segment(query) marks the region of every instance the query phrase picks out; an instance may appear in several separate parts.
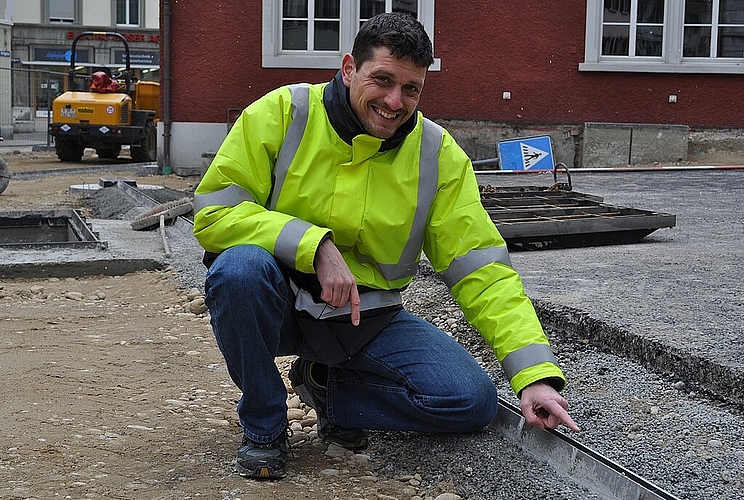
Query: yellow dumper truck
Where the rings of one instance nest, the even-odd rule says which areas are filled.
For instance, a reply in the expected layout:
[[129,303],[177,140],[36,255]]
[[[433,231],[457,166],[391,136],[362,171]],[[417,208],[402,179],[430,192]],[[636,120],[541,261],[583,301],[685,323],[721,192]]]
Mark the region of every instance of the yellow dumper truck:
[[[118,157],[122,145],[129,145],[132,159],[139,162],[154,162],[157,158],[157,142],[156,127],[159,105],[159,84],[155,82],[133,81],[131,73],[129,44],[122,34],[115,32],[97,32],[90,31],[79,33],[72,42],[68,86],[68,90],[53,100],[52,119],[49,125],[49,134],[54,137],[56,154],[60,160],[74,162],[81,160],[85,148],[94,148],[100,158],[114,159]],[[105,71],[93,73],[89,88],[77,91],[74,79],[76,46],[80,39],[88,36],[117,38],[125,45],[125,71],[113,77]]]

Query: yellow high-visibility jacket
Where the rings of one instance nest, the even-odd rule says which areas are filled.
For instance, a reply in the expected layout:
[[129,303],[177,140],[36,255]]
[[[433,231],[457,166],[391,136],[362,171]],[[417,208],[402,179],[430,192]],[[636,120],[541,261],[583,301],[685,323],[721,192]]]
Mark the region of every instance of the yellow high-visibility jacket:
[[381,139],[360,133],[348,145],[332,127],[323,102],[324,84],[286,86],[271,92],[246,108],[234,124],[195,192],[194,234],[205,251],[217,253],[238,244],[260,245],[291,269],[314,274],[313,261],[320,242],[330,236],[360,285],[379,290],[396,290],[405,287],[415,277],[422,250],[444,280],[469,321],[494,350],[517,395],[527,385],[545,378],[560,391],[566,383],[517,272],[512,268],[504,240],[482,206],[477,182],[469,159],[447,131],[417,113],[413,129],[397,147],[380,153]]

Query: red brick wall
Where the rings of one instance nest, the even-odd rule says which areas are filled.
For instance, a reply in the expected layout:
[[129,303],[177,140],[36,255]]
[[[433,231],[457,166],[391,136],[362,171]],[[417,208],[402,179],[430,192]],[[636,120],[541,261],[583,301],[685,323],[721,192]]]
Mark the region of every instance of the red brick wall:
[[[529,0],[522,2],[495,2],[491,0],[472,0],[466,3],[437,0],[435,16],[435,57],[441,58],[441,71],[429,73],[421,107],[431,118],[494,121],[521,124],[582,123],[588,121],[613,122],[672,123],[696,126],[744,126],[741,98],[744,76],[635,73],[578,72],[578,66],[584,56],[585,0],[568,0],[559,6],[554,3]],[[301,81],[316,82],[330,80],[335,70],[305,70],[265,69],[261,67],[261,0],[223,0],[219,2],[171,1],[172,19],[172,82],[171,117],[173,121],[225,122],[229,108],[241,108],[268,91],[282,84]],[[669,93],[679,96],[676,105],[668,102]],[[502,100],[503,91],[511,91],[511,100]]]

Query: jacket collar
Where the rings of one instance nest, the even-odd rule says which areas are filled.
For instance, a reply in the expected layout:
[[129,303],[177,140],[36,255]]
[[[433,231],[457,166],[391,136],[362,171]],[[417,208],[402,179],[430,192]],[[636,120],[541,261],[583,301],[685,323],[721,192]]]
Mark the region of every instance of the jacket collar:
[[[354,136],[368,134],[350,107],[347,87],[343,83],[340,69],[335,77],[324,89],[323,101],[330,122],[336,132],[344,142],[351,146]],[[392,138],[382,141],[379,151],[383,152],[398,147],[415,126],[418,113],[414,113],[397,131]]]

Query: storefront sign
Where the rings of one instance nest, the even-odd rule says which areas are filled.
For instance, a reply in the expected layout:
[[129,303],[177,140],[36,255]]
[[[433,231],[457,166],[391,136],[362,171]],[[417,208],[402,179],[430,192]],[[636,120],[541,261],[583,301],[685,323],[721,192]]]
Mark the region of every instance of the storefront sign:
[[[159,42],[159,34],[133,33],[119,32],[130,43],[142,42],[158,44]],[[110,37],[103,34],[97,34],[93,35],[89,35],[83,38],[84,39],[107,40],[115,37]],[[78,32],[73,31],[69,31],[65,34],[67,39],[72,40],[78,35]]]
[[[70,48],[59,48],[55,47],[51,48],[38,47],[34,49],[34,61],[51,62],[71,62],[71,58],[72,54]],[[86,49],[76,49],[76,55],[75,62],[80,63],[86,63],[90,62],[90,50]]]
[[[159,66],[160,62],[159,51],[134,51],[130,50],[130,64],[154,66]],[[125,50],[114,50],[114,62],[120,64],[125,64]]]

